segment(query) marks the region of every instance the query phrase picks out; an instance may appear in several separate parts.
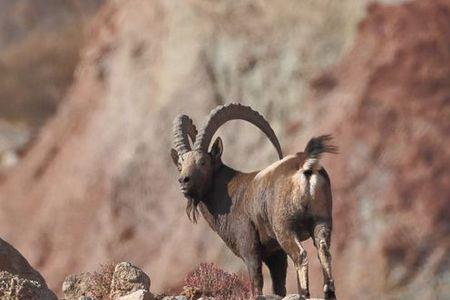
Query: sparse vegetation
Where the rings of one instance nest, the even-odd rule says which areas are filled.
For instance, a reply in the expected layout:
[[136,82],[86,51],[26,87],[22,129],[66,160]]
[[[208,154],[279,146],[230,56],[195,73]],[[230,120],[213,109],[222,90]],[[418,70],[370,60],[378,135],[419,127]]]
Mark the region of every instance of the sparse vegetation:
[[235,299],[248,299],[251,294],[251,286],[249,281],[233,273],[229,273],[219,268],[214,263],[203,263],[196,269],[187,275],[184,281],[183,295],[192,300],[202,297],[213,297],[218,300]]
[[99,270],[89,274],[88,288],[88,292],[89,296],[93,297],[99,300],[105,300],[110,299],[109,296],[111,288],[111,284],[113,276],[115,265],[113,264],[103,264],[99,269]]

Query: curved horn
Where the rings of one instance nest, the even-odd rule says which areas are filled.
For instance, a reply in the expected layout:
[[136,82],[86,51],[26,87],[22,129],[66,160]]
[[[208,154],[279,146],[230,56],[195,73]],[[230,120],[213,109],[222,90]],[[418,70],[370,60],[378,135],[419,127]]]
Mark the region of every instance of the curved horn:
[[269,139],[276,149],[279,157],[281,160],[283,157],[281,147],[275,134],[269,123],[257,112],[252,109],[248,106],[245,106],[238,103],[232,103],[220,106],[211,111],[206,121],[200,129],[194,145],[194,149],[199,149],[207,152],[209,145],[213,136],[220,126],[231,120],[240,119],[247,121],[260,128]]
[[173,125],[174,147],[178,154],[180,155],[185,153],[191,151],[191,149],[188,137],[190,137],[193,143],[196,139],[197,132],[196,128],[191,118],[186,115],[180,115],[175,118]]

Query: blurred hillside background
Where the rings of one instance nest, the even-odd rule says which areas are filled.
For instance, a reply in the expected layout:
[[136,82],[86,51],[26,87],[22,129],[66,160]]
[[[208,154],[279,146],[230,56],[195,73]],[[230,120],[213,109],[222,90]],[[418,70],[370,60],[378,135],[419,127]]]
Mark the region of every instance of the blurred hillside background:
[[[0,236],[15,246],[46,279],[50,287],[58,293],[65,275],[98,269],[99,264],[129,260],[142,267],[151,277],[154,291],[163,291],[179,287],[185,274],[204,261],[215,262],[227,271],[243,271],[244,267],[202,220],[196,225],[189,223],[184,211],[185,201],[178,190],[177,173],[170,160],[172,119],[181,112],[190,115],[198,126],[211,109],[226,102],[237,101],[250,105],[269,119],[286,153],[301,151],[311,136],[332,133],[341,153],[324,159],[324,164],[331,176],[334,196],[334,225],[332,248],[337,294],[340,299],[444,299],[450,298],[450,21],[450,0],[394,1],[333,0],[239,1],[182,0],[166,1],[124,0],[97,1],[87,0],[0,0]],[[262,168],[276,160],[276,153],[263,135],[250,125],[237,121],[226,125],[219,132],[224,141],[224,159],[230,166],[246,171]],[[307,248],[310,258],[312,295],[321,296],[321,273],[312,244],[308,241]],[[296,292],[294,270],[290,266],[288,291]],[[270,280],[265,269],[265,290],[270,291]]]

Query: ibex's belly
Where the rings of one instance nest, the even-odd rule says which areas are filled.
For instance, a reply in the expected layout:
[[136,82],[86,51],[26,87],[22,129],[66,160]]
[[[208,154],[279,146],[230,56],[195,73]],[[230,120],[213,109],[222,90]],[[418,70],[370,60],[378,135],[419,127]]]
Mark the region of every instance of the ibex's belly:
[[257,228],[256,228],[258,233],[263,252],[263,256],[266,257],[270,255],[276,251],[281,249],[281,247],[277,240],[271,224],[266,218],[260,215],[257,219],[255,224]]

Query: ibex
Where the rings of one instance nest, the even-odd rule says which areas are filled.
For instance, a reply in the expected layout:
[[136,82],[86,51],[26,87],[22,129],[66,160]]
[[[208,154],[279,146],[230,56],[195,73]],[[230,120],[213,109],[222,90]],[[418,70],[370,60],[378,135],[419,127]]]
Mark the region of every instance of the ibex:
[[[331,270],[330,239],[332,227],[332,197],[329,177],[318,161],[324,152],[337,153],[337,148],[329,143],[332,137],[328,135],[311,138],[304,151],[284,157],[278,140],[270,125],[259,113],[244,105],[232,103],[217,108],[212,111],[198,133],[192,120],[187,115],[179,115],[174,122],[174,147],[171,151],[172,158],[179,171],[179,181],[182,192],[187,199],[186,213],[190,219],[196,222],[197,207],[210,226],[236,255],[242,259],[246,265],[252,285],[254,295],[261,295],[263,286],[262,261],[269,268],[273,284],[273,293],[282,296],[286,295],[286,283],[287,255],[293,260],[297,273],[297,282],[299,294],[309,298],[308,267],[307,254],[301,243],[311,237],[317,250],[324,277],[324,293],[326,299],[335,299],[335,288]],[[212,138],[218,128],[228,121],[236,119],[246,120],[260,128],[276,148],[280,160],[258,172],[245,173],[232,169],[221,162],[223,147],[220,137],[216,139],[210,151],[208,149]],[[193,149],[188,139],[192,139]]]

